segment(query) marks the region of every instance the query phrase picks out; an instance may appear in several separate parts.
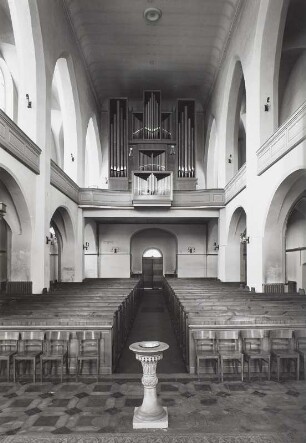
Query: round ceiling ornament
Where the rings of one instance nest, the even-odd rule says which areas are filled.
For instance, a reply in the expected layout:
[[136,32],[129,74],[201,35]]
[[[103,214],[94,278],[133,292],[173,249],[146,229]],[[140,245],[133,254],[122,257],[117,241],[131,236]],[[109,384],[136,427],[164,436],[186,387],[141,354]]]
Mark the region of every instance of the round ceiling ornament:
[[151,7],[152,8],[147,8],[144,12],[144,17],[148,23],[156,23],[160,19],[162,15],[162,11],[161,10],[157,8]]

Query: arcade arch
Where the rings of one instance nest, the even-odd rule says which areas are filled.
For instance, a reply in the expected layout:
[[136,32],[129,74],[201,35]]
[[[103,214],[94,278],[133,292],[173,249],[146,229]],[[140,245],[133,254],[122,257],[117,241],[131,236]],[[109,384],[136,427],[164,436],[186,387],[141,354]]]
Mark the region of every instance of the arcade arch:
[[306,2],[299,0],[291,0],[287,11],[285,27],[283,37],[279,73],[279,125],[283,124],[306,100],[306,79],[305,75],[306,65],[306,33],[304,16],[306,16]]
[[247,251],[246,212],[242,207],[238,207],[234,212],[231,218],[228,234],[227,249],[227,263],[226,267],[227,277],[226,281],[240,282],[242,284],[247,284]]
[[241,62],[237,59],[234,69],[230,88],[227,120],[226,127],[226,180],[227,182],[233,177],[246,161],[246,91],[244,77]]
[[101,151],[98,134],[98,131],[93,119],[94,118],[90,118],[88,126],[86,135],[85,148],[85,172],[84,177],[85,187],[90,187],[99,188],[101,179],[100,175],[101,167]]
[[[75,237],[73,225],[70,214],[67,209],[63,207],[59,207],[54,213],[50,222],[49,244],[50,260],[50,281],[54,281],[54,280],[66,282],[71,282],[75,280]],[[52,238],[50,234],[52,234]]]
[[[266,220],[264,233],[263,250],[263,277],[264,283],[286,283],[290,280],[295,280],[300,287],[304,287],[305,281],[304,268],[305,256],[304,247],[306,247],[305,236],[305,220],[306,172],[305,168],[293,172],[280,183],[272,198]],[[297,267],[293,271],[293,262]]]
[[32,230],[30,213],[22,190],[14,177],[5,169],[0,166],[0,201],[6,205],[6,211],[1,222],[1,231],[0,235],[1,241],[1,250],[4,251],[1,257],[1,265],[3,272],[1,277],[2,281],[10,280],[11,281],[31,281],[31,244]]
[[57,60],[54,70],[52,85],[51,115],[52,147],[52,159],[75,181],[77,181],[78,141],[77,125],[76,120],[76,109],[72,84],[67,59],[62,57]]

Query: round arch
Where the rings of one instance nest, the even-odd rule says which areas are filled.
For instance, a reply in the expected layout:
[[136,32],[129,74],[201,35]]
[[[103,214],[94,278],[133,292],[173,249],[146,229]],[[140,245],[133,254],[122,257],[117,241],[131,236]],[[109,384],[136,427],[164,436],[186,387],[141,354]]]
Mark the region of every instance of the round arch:
[[7,241],[9,242],[9,254],[7,254],[7,273],[12,281],[31,281],[31,254],[32,228],[30,212],[22,189],[17,180],[9,170],[0,165],[0,201],[6,205],[6,212],[4,216],[4,220],[9,228]]
[[156,248],[149,248],[144,251],[142,256],[145,258],[147,257],[156,258],[162,258],[163,256],[163,255],[160,249]]
[[[52,272],[51,266],[59,267],[58,268],[59,281],[75,281],[75,234],[71,216],[67,208],[60,205],[53,214],[50,221],[50,225],[55,231],[58,241],[57,250],[59,263],[55,264],[50,261],[50,277]],[[50,253],[52,254],[53,249],[52,240],[50,243]]]
[[130,241],[131,261],[131,272],[134,274],[140,274],[142,271],[142,259],[144,251],[151,249],[156,249],[161,252],[163,259],[163,274],[175,274],[177,267],[177,236],[169,230],[158,228],[145,228],[137,231],[133,234]]
[[99,134],[95,117],[91,117],[88,124],[85,142],[85,162],[84,181],[85,187],[100,187],[101,177],[101,167],[102,163],[100,142],[99,138]]
[[266,103],[268,97],[270,97],[271,108],[268,113],[264,111],[263,105],[260,110],[260,125],[261,145],[274,133],[278,126],[278,92],[279,70],[281,55],[282,41],[289,1],[285,0],[280,0],[276,2],[273,0],[269,0],[266,2],[261,2],[260,6],[257,33],[257,42],[256,47],[260,49],[260,61],[259,65],[260,73],[260,104]]
[[227,258],[226,263],[227,281],[246,283],[247,273],[247,249],[246,242],[241,241],[242,237],[247,239],[246,228],[246,212],[241,206],[236,208],[232,215],[229,226],[227,239],[226,258]]
[[246,87],[242,65],[240,59],[234,58],[229,70],[228,77],[228,102],[225,109],[226,114],[225,138],[226,142],[225,161],[225,180],[227,184],[245,162],[246,160],[246,135],[245,131],[246,123]]
[[54,68],[52,83],[51,118],[51,129],[53,134],[55,149],[57,160],[61,163],[60,165],[64,170],[73,180],[77,182],[78,174],[78,157],[79,152],[78,145],[77,112],[76,99],[75,95],[76,87],[75,83],[72,78],[71,73],[72,67],[70,58],[62,56],[57,61]]
[[286,277],[286,265],[285,261],[286,239],[286,232],[287,222],[294,207],[305,194],[306,190],[306,169],[298,169],[292,173],[280,182],[271,200],[265,222],[263,244],[263,279],[264,283],[285,283]]

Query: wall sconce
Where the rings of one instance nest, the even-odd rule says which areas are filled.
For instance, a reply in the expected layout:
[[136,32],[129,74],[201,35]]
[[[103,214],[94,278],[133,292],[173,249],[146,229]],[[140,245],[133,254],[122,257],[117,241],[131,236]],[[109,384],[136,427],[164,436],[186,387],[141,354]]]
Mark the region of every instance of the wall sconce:
[[228,160],[229,165],[231,162],[232,164],[232,154],[230,154]]
[[128,156],[131,157],[133,156],[133,148],[131,145],[129,148]]
[[46,236],[46,244],[48,245],[50,242],[50,245],[54,245],[54,244],[56,241],[56,237],[51,233],[50,232],[50,236]]
[[188,253],[194,253],[195,252],[195,248],[194,247],[190,247],[190,246],[186,249],[188,249]]
[[75,158],[73,154],[71,152],[71,159],[73,163],[75,160]]
[[246,236],[246,231],[244,231],[244,232],[240,234],[240,242],[243,244],[249,244],[249,237]]
[[89,246],[89,242],[85,242],[85,244],[83,246],[83,250],[88,250]]
[[6,213],[6,204],[5,204],[2,202],[0,202],[0,218],[4,216]]
[[215,243],[214,241],[214,250],[217,251],[219,250],[219,246],[216,241]]
[[116,254],[117,253],[119,252],[119,247],[114,247],[113,249],[112,247],[112,252]]
[[175,155],[176,151],[175,153],[175,145],[170,145],[170,149],[169,154],[171,155]]
[[270,101],[270,97],[267,97],[266,103],[265,103],[264,107],[264,111],[267,112],[270,110],[271,105]]
[[29,94],[26,94],[27,106],[27,108],[32,108],[32,101],[30,101],[30,99]]
[[105,184],[108,184],[109,180],[108,181],[108,177],[105,177]]

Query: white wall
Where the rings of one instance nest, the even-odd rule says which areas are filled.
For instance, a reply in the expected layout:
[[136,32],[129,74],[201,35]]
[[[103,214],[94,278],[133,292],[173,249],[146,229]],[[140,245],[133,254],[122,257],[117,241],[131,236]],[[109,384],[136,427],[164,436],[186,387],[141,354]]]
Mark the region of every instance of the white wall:
[[[173,238],[177,238],[177,262],[176,271],[179,277],[207,277],[206,238],[206,225],[182,224],[160,224],[156,225],[144,224],[99,224],[99,246],[100,254],[99,277],[130,277],[131,263],[130,256],[132,251],[133,259],[133,272],[139,270],[143,251],[149,247],[155,247],[164,251],[165,259],[164,273],[173,273],[175,261],[174,250],[175,251]],[[131,241],[133,234],[148,229],[155,233],[151,241],[145,240],[142,236],[136,241],[131,252]],[[167,239],[167,244],[172,248],[169,251],[165,249],[165,238]],[[188,251],[188,247],[195,248],[195,253],[191,254]],[[113,248],[119,248],[119,252],[115,254],[112,251]],[[165,231],[159,235],[156,228]],[[216,269],[209,271],[216,275]],[[214,263],[210,263],[211,268]]]

